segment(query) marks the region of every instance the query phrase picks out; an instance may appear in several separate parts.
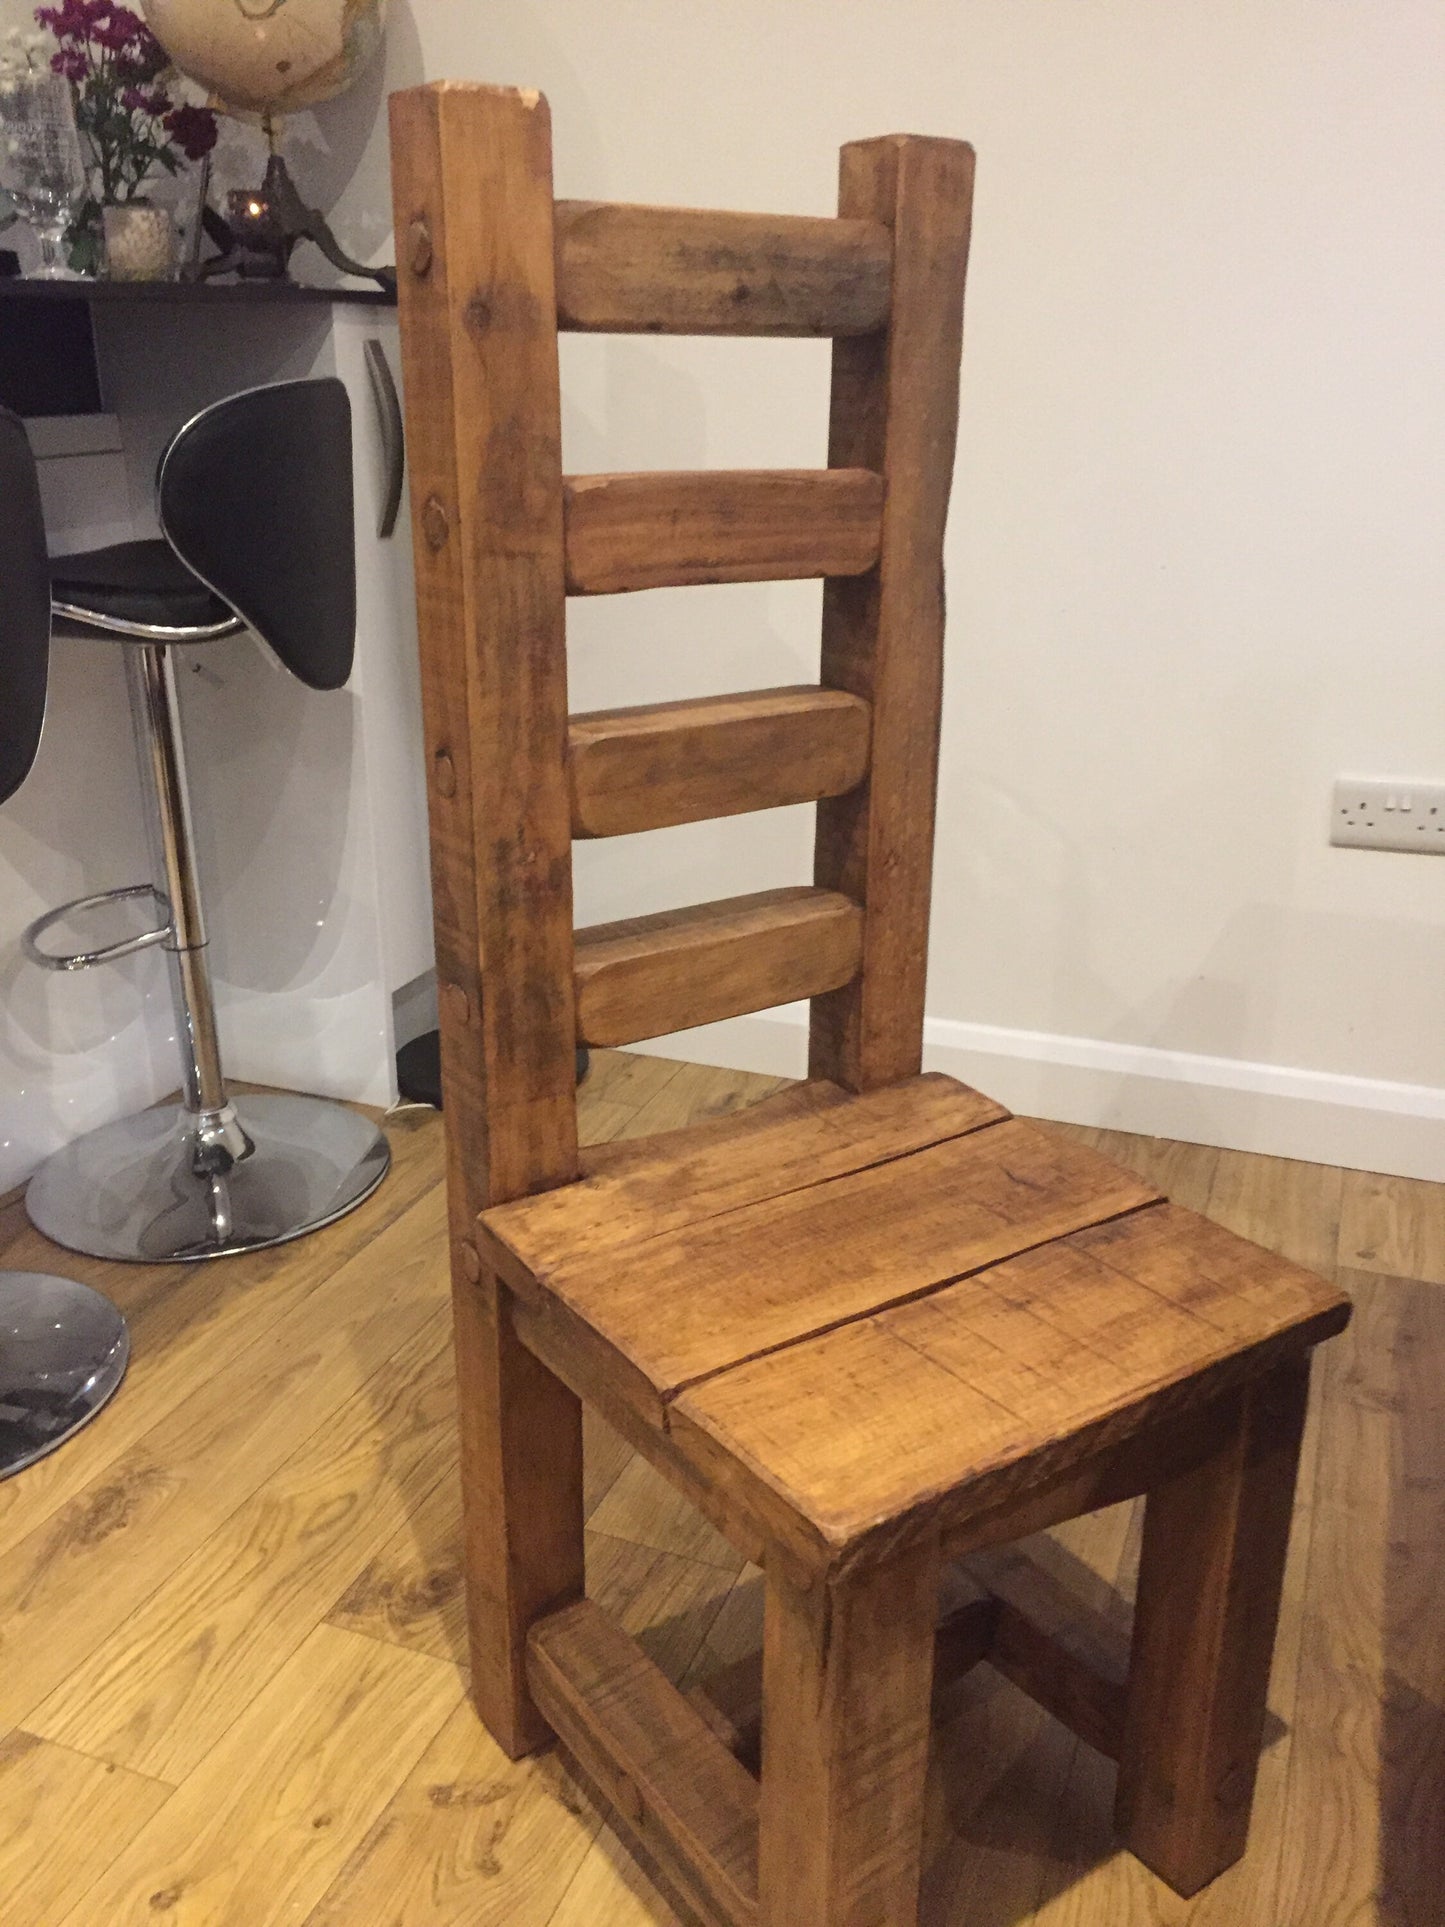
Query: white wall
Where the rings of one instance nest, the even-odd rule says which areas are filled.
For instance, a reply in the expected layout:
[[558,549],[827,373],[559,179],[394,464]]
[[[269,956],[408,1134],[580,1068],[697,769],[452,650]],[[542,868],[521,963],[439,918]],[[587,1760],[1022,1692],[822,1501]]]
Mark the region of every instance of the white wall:
[[[949,547],[951,629],[930,1008],[930,1052],[1016,1103],[1179,1134],[1436,1174],[1445,1155],[1445,863],[1327,848],[1328,785],[1336,772],[1445,775],[1445,359],[1438,350],[1445,300],[1445,15],[1426,0],[1048,4],[1048,0],[734,0],[730,6],[393,0],[386,70],[298,127],[294,167],[351,245],[387,254],[383,91],[429,76],[538,84],[552,99],[559,194],[827,212],[842,140],[898,129],[966,136],[981,156],[959,456]],[[567,460],[573,468],[821,461],[827,351],[819,345],[621,341],[566,344]],[[816,659],[814,588],[663,592],[576,608],[572,647],[574,707],[807,677]],[[795,812],[579,851],[579,909],[588,919],[805,876],[807,822]],[[763,1019],[697,1045],[725,1056],[788,1062],[795,1033]]]
[[[443,75],[540,85],[552,99],[559,194],[828,211],[840,141],[899,128],[969,137],[980,157],[960,454],[949,542],[951,628],[930,1007],[934,1060],[970,1066],[1005,1097],[1127,1124],[1438,1174],[1445,1144],[1445,862],[1328,848],[1328,785],[1337,771],[1445,775],[1445,227],[1445,15],[1427,0],[1224,0],[1195,8],[1125,0],[1065,8],[1042,0],[736,0],[726,8],[640,0],[620,10],[565,0],[475,9],[444,0],[393,7],[389,85]],[[577,467],[821,460],[825,351],[807,345],[632,342],[568,344],[568,464]],[[816,594],[790,588],[671,592],[578,609],[572,654],[575,705],[786,679],[809,670]],[[579,906],[590,916],[803,875],[805,825],[760,819],[579,853]],[[764,1022],[733,1028],[719,1053],[773,1053],[780,1031]],[[338,210],[381,195],[379,134]]]

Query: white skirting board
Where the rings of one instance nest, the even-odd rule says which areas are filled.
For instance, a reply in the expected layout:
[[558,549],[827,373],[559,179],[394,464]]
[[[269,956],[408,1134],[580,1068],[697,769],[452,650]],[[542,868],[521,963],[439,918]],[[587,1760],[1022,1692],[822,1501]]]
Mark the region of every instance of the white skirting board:
[[[1415,1178],[1445,1181],[1445,1089],[937,1018],[925,1024],[925,1068],[949,1073],[997,1098],[1016,1113]],[[806,1058],[806,1008],[791,1006],[681,1033],[634,1047],[643,1052],[776,1075],[803,1076]]]

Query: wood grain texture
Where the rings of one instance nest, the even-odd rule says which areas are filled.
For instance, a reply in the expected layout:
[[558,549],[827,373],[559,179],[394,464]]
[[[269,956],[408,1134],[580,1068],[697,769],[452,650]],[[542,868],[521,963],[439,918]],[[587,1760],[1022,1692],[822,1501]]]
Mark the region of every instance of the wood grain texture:
[[891,246],[887,229],[877,222],[561,200],[556,206],[558,316],[563,329],[635,333],[814,336],[866,334],[883,325],[888,313]]
[[575,1773],[552,1754],[512,1766],[467,1704],[452,1714],[418,1759],[305,1922],[305,1927],[505,1927],[513,1923],[549,1923],[587,1854],[601,1821],[599,1809],[579,1788]]
[[[281,1927],[307,1919],[404,1776],[462,1699],[462,1684],[454,1667],[323,1625],[315,1631],[219,1744],[66,1917],[65,1927],[152,1927],[159,1917],[178,1927],[213,1927],[220,1922],[246,1922],[248,1927]],[[365,1741],[378,1724],[389,1727],[394,1744],[390,1774],[378,1774]]]
[[430,819],[451,1237],[474,1691],[493,1731],[513,1753],[545,1743],[547,1730],[527,1699],[523,1640],[530,1619],[582,1591],[581,1407],[515,1340],[500,1287],[478,1266],[472,1228],[484,1204],[572,1178],[577,1171],[569,806],[564,771],[567,716],[560,426],[549,110],[540,96],[515,90],[433,85],[391,97],[395,231],[424,234],[399,287]]
[[573,834],[577,837],[610,836],[739,813],[808,802],[847,791],[861,780],[867,768],[869,725],[867,705],[845,693],[803,686],[573,716],[569,729],[569,767]]
[[761,1927],[798,1927],[804,1922],[835,1927],[872,1927],[915,1920],[923,1844],[924,1795],[940,1569],[937,1542],[843,1585],[798,1592],[774,1571],[768,1574],[764,1643],[764,1715],[759,1857]]
[[54,1927],[170,1797],[171,1787],[16,1730],[0,1740],[0,1889],[6,1921],[29,1927]]
[[1445,1230],[1435,1206],[1435,1188],[1421,1181],[1394,1176],[1348,1171],[1342,1174],[1342,1215],[1340,1231],[1340,1262],[1346,1266],[1384,1275],[1445,1284]]
[[1242,1856],[1247,1842],[1309,1383],[1308,1361],[1301,1358],[1246,1389],[1218,1452],[1198,1469],[1148,1495],[1120,1766],[1116,1821],[1121,1837],[1135,1855],[1182,1895],[1190,1896]]
[[[812,1082],[788,1086],[738,1115],[709,1119],[638,1142],[619,1142],[583,1153],[583,1177],[577,1184],[491,1208],[480,1222],[489,1258],[520,1291],[564,1264],[601,1256],[848,1173],[857,1172],[1005,1119],[1004,1107],[946,1076],[931,1073],[855,1098],[834,1085]],[[660,1126],[678,1120],[663,1114],[668,1085],[644,1104],[638,1120]]]
[[[1429,1283],[1354,1270],[1339,1275],[1359,1306],[1353,1325],[1320,1355],[1305,1455],[1320,1475],[1301,1479],[1250,1845],[1246,1858],[1188,1903],[1176,1897],[1113,1841],[1114,1766],[984,1665],[936,1701],[921,1927],[1147,1927],[1398,1927],[1432,1919],[1445,1876],[1438,1816],[1445,1798],[1445,1622],[1437,1609],[1445,1536],[1436,1472],[1445,1455],[1445,1295]],[[90,1492],[63,1567],[77,1617],[63,1623],[71,1670],[114,1635],[117,1573],[134,1601],[164,1587],[205,1538],[135,1535],[118,1564],[111,1532],[136,1498],[132,1483],[109,1478],[116,1454],[87,1455],[111,1422],[125,1425],[127,1448],[148,1433],[147,1460],[163,1494],[184,1459],[234,1493],[225,1414],[252,1363],[270,1356],[272,1329],[348,1264],[325,1320],[386,1294],[398,1254],[384,1242],[396,1175],[355,1213],[312,1239],[200,1270],[113,1267],[30,1241],[20,1202],[0,1207],[0,1242],[23,1242],[28,1268],[65,1270],[121,1297],[144,1333],[123,1395],[63,1452],[0,1487],[0,1501],[48,1516],[46,1468],[63,1473],[62,1500]],[[394,1788],[314,1911],[313,1927],[458,1927],[674,1927],[679,1920],[628,1847],[603,1828],[583,1780],[557,1756],[511,1765],[462,1708],[430,1747],[406,1764],[387,1718],[359,1722],[351,1756],[317,1752],[317,1798],[357,1771]],[[709,1621],[712,1600],[731,1577],[673,1489],[643,1466],[589,1548],[589,1583],[671,1675],[690,1685],[762,1644],[761,1578],[749,1568]],[[53,1778],[33,1750],[0,1779],[0,1838],[8,1842],[0,1913],[32,1927],[56,1927],[56,1914],[21,1902],[63,1888],[56,1909],[67,1913],[132,1836],[127,1776],[57,1748],[67,1766]],[[365,1622],[371,1637],[464,1658],[458,1489],[451,1474],[423,1500],[405,1492],[406,1521],[388,1540],[386,1601]],[[580,1096],[584,1123],[595,1104],[678,1124],[694,1101],[703,1116],[765,1084],[712,1069],[600,1051]],[[1132,1506],[1055,1528],[1028,1550],[1116,1624],[1127,1627]],[[1271,1247],[1298,1237],[1306,1204],[1289,1174],[1262,1158],[1255,1183],[1230,1183],[1232,1198],[1250,1197],[1249,1231]],[[237,1434],[250,1452],[291,1409],[325,1433],[322,1379],[265,1388]],[[441,1119],[428,1113],[391,1122],[410,1201],[442,1178]],[[1104,1148],[1196,1199],[1212,1152],[1109,1138]],[[2,1668],[28,1671],[51,1637],[51,1615],[6,1616]],[[1410,1194],[1410,1238],[1442,1235],[1445,1185]],[[229,1707],[238,1721],[276,1675],[259,1668],[232,1674]],[[268,1812],[250,1803],[229,1816],[230,1850],[244,1857]],[[699,1551],[697,1560],[637,1544],[643,1574],[625,1567],[627,1534]],[[270,1594],[248,1589],[258,1650]],[[305,1355],[312,1340],[288,1326],[282,1345]],[[261,1466],[258,1498],[306,1440],[280,1466]],[[296,1710],[299,1723],[323,1718],[320,1703]],[[419,1400],[429,1367],[415,1354]],[[379,1414],[402,1409],[378,1390]],[[159,1860],[148,1892],[165,1892]]]
[[833,467],[863,466],[881,473],[887,488],[878,568],[867,576],[831,580],[825,588],[821,680],[870,702],[874,719],[871,769],[864,786],[819,805],[814,882],[852,897],[865,908],[864,964],[856,981],[813,1004],[809,1073],[859,1089],[917,1072],[921,1064],[944,632],[942,545],[955,455],[964,284],[968,250],[974,156],[964,143],[905,136],[847,145],[841,156],[839,215],[882,221],[893,235],[892,303],[886,332],[835,343],[829,457]]
[[437,1266],[441,1200],[432,1192],[429,1240],[425,1202],[393,1225],[266,1327],[258,1342],[197,1368],[187,1396],[79,1494],[9,1550],[0,1567],[0,1729],[22,1721],[106,1639],[122,1630],[156,1588],[325,1425],[445,1304],[445,1284]]
[[[127,1318],[133,1344],[123,1400],[113,1400],[100,1419],[18,1477],[0,1481],[0,1555],[8,1550],[104,1476],[149,1431],[185,1402],[204,1373],[265,1341],[265,1326],[257,1324],[254,1308],[259,1296],[267,1305],[270,1319],[280,1318],[371,1245],[439,1183],[436,1133],[413,1115],[387,1121],[392,1165],[365,1218],[352,1213],[291,1246],[238,1254],[221,1267],[188,1264],[171,1267],[97,1261],[87,1265],[87,1280],[114,1300]],[[65,1272],[65,1263],[30,1224],[17,1197],[5,1257],[6,1268]]]
[[985,1656],[998,1670],[1103,1755],[1117,1759],[1121,1745],[1129,1655],[1128,1641],[1121,1629],[1064,1585],[1037,1559],[1015,1546],[971,1557],[963,1569],[995,1600],[994,1621]]
[[[1445,1294],[1437,1283],[1361,1270],[1340,1270],[1340,1280],[1354,1295],[1358,1313],[1348,1333],[1321,1355],[1316,1370],[1322,1415],[1310,1554],[1297,1579],[1301,1620],[1299,1674],[1288,1774],[1275,1809],[1257,1818],[1254,1835],[1273,1839],[1280,1868],[1275,1911],[1282,1922],[1339,1927],[1355,1922],[1405,1927],[1438,1915],[1445,1880],[1445,1616],[1441,1612],[1440,1574],[1445,1570],[1445,1514],[1438,1477],[1445,1455]],[[1445,1236],[1445,1186],[1411,1185],[1406,1215],[1377,1217],[1380,1231],[1406,1241]]]
[[[537,1324],[564,1332],[598,1379],[607,1379],[649,1423],[661,1424],[664,1407],[687,1387],[944,1285],[1003,1257],[1149,1202],[1153,1193],[1081,1148],[1066,1146],[1016,1121],[1009,1121],[645,1241],[621,1268],[608,1258],[560,1264],[528,1294],[528,1342],[536,1342]],[[827,1424],[847,1429],[842,1413]]]
[[1060,1240],[917,1299],[727,1369],[681,1391],[668,1408],[670,1443],[807,1564],[827,1565],[847,1556],[885,1557],[901,1536],[944,1522],[953,1530],[997,1507],[1010,1505],[1157,1418],[1177,1419],[1226,1392],[1237,1375],[1253,1373],[1343,1327],[1349,1305],[1332,1287],[1171,1206],[1158,1205]]
[[564,483],[567,592],[574,594],[608,594],[660,587],[860,575],[878,559],[883,481],[866,467],[841,465],[821,470],[698,471],[569,476]]
[[857,968],[861,921],[857,907],[844,897],[803,886],[776,890],[589,927],[576,933],[575,970],[578,1037],[587,1044],[617,1045],[789,1002],[845,982]]
[[[376,1374],[154,1592],[28,1717],[30,1729],[98,1757],[176,1784],[198,1765],[231,1725],[236,1704],[253,1698],[327,1611],[366,1553],[405,1523],[409,1499],[418,1503],[453,1465],[455,1413],[446,1311],[441,1306],[426,1325],[398,1346]],[[439,1224],[434,1246],[439,1259],[444,1238]]]
[[534,1693],[565,1745],[614,1806],[623,1823],[666,1868],[704,1918],[723,1927],[745,1927],[756,1918],[757,1786],[731,1755],[692,1706],[599,1607],[586,1600],[536,1624],[529,1640],[529,1669]]

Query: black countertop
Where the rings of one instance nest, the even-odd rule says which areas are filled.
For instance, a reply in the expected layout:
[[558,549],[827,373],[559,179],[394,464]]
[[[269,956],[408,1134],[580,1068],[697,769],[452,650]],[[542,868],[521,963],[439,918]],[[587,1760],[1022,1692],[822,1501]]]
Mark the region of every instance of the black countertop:
[[60,280],[0,276],[0,301],[31,301],[100,304],[129,303],[159,303],[169,305],[301,305],[333,303],[395,306],[395,296],[379,288],[323,288],[276,281],[128,282],[100,279]]

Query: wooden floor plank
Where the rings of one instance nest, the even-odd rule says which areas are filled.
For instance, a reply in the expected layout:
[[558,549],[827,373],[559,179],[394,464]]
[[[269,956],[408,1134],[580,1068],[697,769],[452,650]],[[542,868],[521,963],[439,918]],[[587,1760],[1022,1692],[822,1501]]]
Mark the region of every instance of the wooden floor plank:
[[1045,1128],[1063,1133],[1119,1162],[1177,1203],[1194,1210],[1205,1210],[1220,1154],[1216,1147],[1148,1137],[1106,1128],[1050,1123]]
[[1310,1269],[1330,1274],[1336,1262],[1341,1220],[1342,1173],[1337,1169],[1299,1161],[1221,1149],[1216,1155],[1215,1171],[1204,1210],[1210,1218]]
[[462,1704],[440,1730],[305,1921],[305,1927],[499,1927],[547,1927],[601,1825],[601,1812],[569,1766],[554,1752],[513,1765],[490,1738],[470,1704]]
[[223,1359],[229,1364],[241,1350],[263,1341],[269,1328],[289,1316],[322,1283],[375,1244],[382,1232],[440,1184],[442,1148],[441,1122],[437,1114],[409,1114],[386,1125],[393,1152],[393,1167],[367,1206],[302,1239],[263,1251],[178,1267],[110,1264],[61,1251],[24,1224],[5,1264],[80,1277],[105,1292],[125,1311],[131,1327],[131,1359],[122,1397],[115,1398],[92,1425],[18,1478],[0,1482],[0,1556],[114,1465],[142,1436],[161,1423]]
[[[328,1614],[329,1622],[464,1664],[468,1650],[463,1592],[461,1503],[454,1451],[447,1470],[352,1580]],[[589,1517],[633,1459],[632,1451],[601,1420],[584,1411],[584,1504]]]
[[1441,1186],[1407,1178],[1349,1171],[1343,1174],[1342,1218],[1339,1245],[1339,1262],[1348,1268],[1416,1280],[1445,1283],[1445,1212],[1440,1208]]
[[[524,1927],[680,1927],[683,1918],[612,1832],[565,1758],[506,1763],[463,1703],[454,1662],[463,1655],[455,1477],[449,1458],[427,1491],[430,1430],[445,1438],[440,1342],[431,1418],[402,1391],[445,1322],[442,1269],[412,1249],[425,1214],[398,1225],[441,1180],[440,1120],[424,1114],[392,1122],[397,1168],[361,1211],[296,1246],[203,1267],[107,1267],[42,1246],[15,1200],[0,1208],[0,1248],[98,1282],[131,1312],[138,1357],[107,1415],[50,1459],[0,1486],[0,1722],[22,1727],[44,1692],[61,1708],[68,1678],[87,1678],[86,1734],[123,1730],[138,1704],[160,1703],[192,1659],[209,1743],[185,1739],[184,1691],[169,1719],[180,1789],[21,1731],[0,1742],[0,1923],[13,1927]],[[1445,1460],[1445,1190],[1139,1138],[1053,1127],[1097,1146],[1173,1196],[1306,1263],[1322,1259],[1334,1208],[1360,1309],[1350,1333],[1323,1350],[1286,1586],[1251,1849],[1239,1867],[1186,1904],[1116,1851],[1109,1831],[1114,1770],[984,1665],[953,1685],[936,1712],[922,1927],[1435,1927],[1445,1880],[1445,1615],[1438,1610],[1445,1535],[1439,1480]],[[589,1578],[595,1592],[685,1689],[760,1644],[761,1579],[604,1426],[588,1424]],[[676,1126],[759,1096],[773,1081],[603,1050],[580,1097],[581,1131],[595,1140]],[[1132,1506],[1046,1534],[1031,1550],[1100,1609],[1123,1615],[1138,1544]],[[308,1544],[326,1575],[337,1623],[297,1635]],[[165,1600],[181,1612],[185,1560],[205,1595],[166,1655]],[[137,1682],[91,1656],[120,1654],[128,1636],[137,1648]],[[213,1659],[198,1658],[208,1623],[219,1635]],[[338,1517],[321,1503],[334,1476]]]
[[1356,1297],[1356,1323],[1321,1361],[1325,1397],[1299,1686],[1299,1706],[1287,1793],[1278,1817],[1282,1862],[1278,1912],[1292,1927],[1352,1927],[1364,1920],[1404,1927],[1440,1919],[1445,1878],[1445,1626],[1440,1589],[1445,1563],[1445,1293],[1432,1283],[1342,1270],[1341,1281]]
[[742,1564],[741,1556],[649,1463],[634,1455],[593,1514],[591,1523],[599,1531],[679,1556],[703,1561],[736,1575]]
[[172,1788],[16,1729],[0,1742],[0,1918],[19,1927],[55,1927],[171,1796]]
[[442,1306],[355,1395],[206,1540],[29,1718],[30,1730],[174,1784],[190,1775],[233,1723],[237,1706],[252,1700],[331,1607],[340,1589],[379,1543],[404,1523],[454,1464],[456,1420],[449,1321]]
[[446,1300],[447,1283],[438,1254],[445,1235],[443,1194],[436,1189],[305,1297],[253,1343],[195,1373],[189,1395],[90,1486],[4,1555],[0,1574],[0,1724],[19,1723],[163,1584],[167,1577],[349,1399]]
[[306,1918],[450,1715],[462,1704],[463,1679],[453,1666],[323,1624],[276,1674],[220,1743],[66,1917],[65,1927],[153,1927],[160,1918],[170,1927],[284,1927]]

